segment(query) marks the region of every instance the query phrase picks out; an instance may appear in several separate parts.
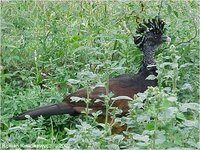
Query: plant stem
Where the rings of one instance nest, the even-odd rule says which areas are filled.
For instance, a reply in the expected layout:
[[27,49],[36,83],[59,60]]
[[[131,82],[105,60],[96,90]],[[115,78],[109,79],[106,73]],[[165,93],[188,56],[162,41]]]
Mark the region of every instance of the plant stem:
[[54,147],[54,134],[53,125],[52,118],[50,118],[51,124],[51,146],[54,150],[55,145]]
[[35,62],[36,74],[36,84],[39,84],[40,80],[39,66],[38,63],[37,51],[35,49],[34,53],[34,57],[35,61],[33,62]]
[[89,87],[87,87],[87,93],[86,106],[86,121],[88,121],[89,107],[89,98],[90,92],[89,91]]
[[152,149],[154,150],[156,146],[154,145],[156,145],[155,140],[156,142],[156,137],[157,123],[158,120],[157,119],[157,116],[154,121],[155,121],[154,124],[154,131],[153,138]]

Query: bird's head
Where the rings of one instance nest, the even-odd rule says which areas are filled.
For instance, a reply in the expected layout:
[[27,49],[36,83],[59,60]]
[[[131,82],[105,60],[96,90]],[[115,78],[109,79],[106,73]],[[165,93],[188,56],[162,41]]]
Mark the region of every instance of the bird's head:
[[170,38],[164,35],[165,30],[165,22],[158,17],[157,16],[153,19],[148,19],[148,21],[143,20],[143,24],[139,24],[139,26],[136,31],[137,35],[134,38],[134,42],[137,46],[138,47],[142,49],[142,50],[147,47],[157,48],[159,46],[164,42],[170,42]]

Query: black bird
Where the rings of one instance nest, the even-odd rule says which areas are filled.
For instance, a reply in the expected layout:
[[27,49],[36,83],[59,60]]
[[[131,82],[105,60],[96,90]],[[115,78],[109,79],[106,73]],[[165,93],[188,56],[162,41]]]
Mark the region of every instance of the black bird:
[[[113,97],[124,96],[132,97],[139,92],[144,92],[148,86],[153,86],[153,87],[157,85],[157,80],[147,80],[146,78],[150,75],[157,76],[154,58],[156,49],[164,42],[169,41],[167,40],[171,39],[164,35],[165,30],[164,25],[165,27],[165,22],[158,17],[153,18],[146,21],[144,20],[143,24],[139,24],[139,26],[136,31],[137,35],[134,38],[134,42],[137,46],[144,54],[142,66],[137,74],[133,75],[122,75],[118,77],[110,79],[108,82],[109,88],[109,92],[113,92]],[[22,120],[26,119],[25,115],[30,115],[33,119],[41,115],[45,117],[55,115],[67,114],[72,115],[76,115],[80,114],[86,108],[86,104],[82,101],[74,102],[71,101],[73,97],[87,98],[87,89],[83,88],[74,93],[65,96],[63,102],[40,107],[24,112],[14,117],[14,119],[18,120]],[[101,101],[95,103],[95,100],[102,99],[102,94],[107,94],[105,87],[95,87],[89,95],[89,97],[91,100],[89,107],[92,111],[92,112],[100,110],[105,113],[105,105]],[[113,102],[113,107],[117,107],[122,110],[122,115],[126,115],[129,109],[128,104],[128,99],[121,99]],[[102,116],[98,118],[101,123],[103,117],[105,121],[104,115],[100,115]],[[121,131],[116,131],[119,132]]]

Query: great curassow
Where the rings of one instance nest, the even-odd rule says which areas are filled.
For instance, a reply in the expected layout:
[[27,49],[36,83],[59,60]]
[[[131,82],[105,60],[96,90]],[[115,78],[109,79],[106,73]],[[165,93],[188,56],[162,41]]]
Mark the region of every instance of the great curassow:
[[[118,77],[108,80],[108,92],[112,92],[114,97],[123,96],[127,96],[133,98],[133,96],[139,92],[144,92],[148,86],[157,86],[157,80],[147,80],[146,78],[150,75],[157,75],[155,63],[154,59],[155,51],[162,43],[168,41],[168,37],[164,35],[165,27],[165,22],[158,17],[153,18],[155,19],[150,19],[147,21],[144,20],[143,24],[139,24],[139,26],[136,31],[137,34],[134,38],[134,43],[140,48],[144,55],[143,59],[143,63],[141,68],[137,74],[131,76],[127,75],[122,75]],[[86,104],[82,101],[75,102],[70,100],[73,97],[87,98],[87,89],[83,88],[74,93],[65,96],[63,102],[57,104],[53,104],[36,108],[22,113],[13,118],[17,120],[22,120],[26,119],[26,114],[33,118],[35,118],[41,115],[45,117],[55,115],[67,114],[72,115],[76,115],[80,114],[86,108]],[[96,87],[90,92],[89,97],[91,100],[89,105],[89,109],[93,112],[100,110],[105,113],[105,105],[101,101],[95,102],[96,99],[103,99],[101,95],[107,93],[105,87]],[[114,102],[112,106],[117,107],[122,110],[122,115],[126,115],[129,110],[128,103],[128,99],[121,99]],[[103,119],[99,119],[100,121]]]

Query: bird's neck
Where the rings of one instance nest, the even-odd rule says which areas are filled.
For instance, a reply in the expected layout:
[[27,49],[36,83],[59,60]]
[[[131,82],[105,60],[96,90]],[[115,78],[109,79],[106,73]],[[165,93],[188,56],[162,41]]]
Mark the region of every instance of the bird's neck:
[[144,44],[142,48],[143,54],[144,54],[143,59],[143,67],[151,66],[156,64],[154,59],[155,53],[155,49],[156,51],[157,46],[151,46],[151,45],[147,43],[148,44]]

